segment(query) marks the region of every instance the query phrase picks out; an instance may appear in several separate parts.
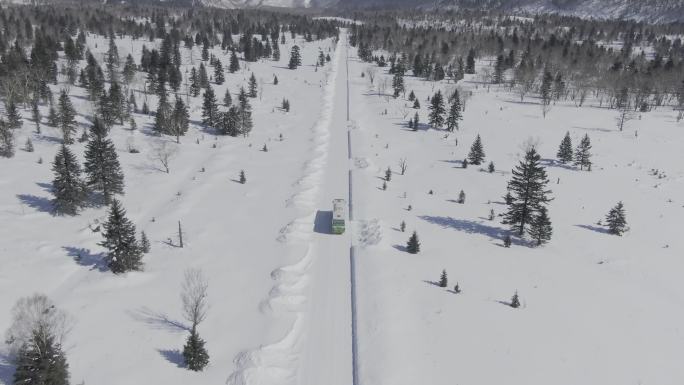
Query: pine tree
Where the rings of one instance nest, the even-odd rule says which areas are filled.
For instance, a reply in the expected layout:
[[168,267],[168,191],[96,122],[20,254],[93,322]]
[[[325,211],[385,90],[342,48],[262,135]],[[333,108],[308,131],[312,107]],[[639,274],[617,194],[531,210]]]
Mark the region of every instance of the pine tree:
[[238,107],[232,105],[227,112],[220,114],[220,121],[218,129],[218,133],[222,135],[229,135],[234,137],[240,135],[240,115]]
[[247,94],[243,86],[240,90],[238,97],[239,105],[239,128],[240,132],[243,136],[247,136],[251,131],[253,126],[252,117],[251,106],[249,102]]
[[176,97],[174,108],[171,117],[171,134],[176,136],[176,142],[180,144],[180,137],[187,133],[189,126],[189,113],[187,108],[185,104],[181,98]]
[[421,107],[419,100],[416,98],[414,101],[413,108],[416,109],[420,109]]
[[108,267],[115,273],[121,273],[133,270],[141,270],[142,266],[142,251],[136,240],[136,232],[135,227],[126,217],[126,213],[117,199],[112,199],[107,221],[103,224],[104,229],[103,234],[105,240],[99,244],[108,249]]
[[453,99],[446,122],[447,130],[453,133],[454,129],[459,130],[459,123],[463,118],[462,116],[460,98],[457,90],[454,94]]
[[254,98],[258,97],[257,96],[257,81],[253,72],[250,77],[248,86],[249,92],[249,97]]
[[237,72],[240,68],[239,61],[234,49],[231,52],[229,67],[229,72],[233,73]]
[[521,237],[524,233],[527,225],[531,224],[539,210],[551,200],[548,196],[551,190],[545,190],[548,183],[546,171],[540,164],[540,157],[533,147],[526,154],[524,159],[520,163],[512,172],[513,176],[508,185],[509,191],[512,192],[511,202],[508,206],[508,210],[504,217],[504,222],[510,225]]
[[0,156],[9,158],[13,157],[15,152],[14,135],[13,131],[10,127],[8,123],[3,120],[0,120]]
[[395,72],[392,81],[393,94],[394,98],[396,98],[402,93],[405,91],[404,74],[403,70],[395,70]]
[[458,200],[456,201],[460,204],[464,204],[465,203],[466,195],[464,191],[462,189],[459,193]]
[[224,83],[225,79],[223,68],[221,61],[217,59],[214,65],[214,79],[217,85],[220,85]]
[[572,162],[573,158],[573,151],[571,138],[569,132],[567,132],[563,139],[560,145],[557,153],[557,157],[560,162],[564,164]]
[[201,87],[199,77],[197,73],[197,71],[194,66],[191,70],[190,77],[190,85],[189,92],[191,96],[196,97],[199,95]]
[[[552,97],[552,91],[553,75],[547,70],[545,70],[543,75],[542,82],[540,89],[540,94],[543,106],[547,106],[551,103]],[[544,112],[545,117],[546,112]]]
[[48,125],[52,127],[56,127],[59,126],[59,116],[53,105],[50,105],[47,120],[48,118]]
[[148,238],[145,232],[141,230],[140,247],[141,252],[146,254],[150,252],[150,250],[151,246]]
[[69,378],[68,365],[64,354],[60,346],[55,340],[55,336],[51,335],[46,325],[40,325],[37,329],[33,331],[31,338],[21,348],[18,353],[16,369],[14,375],[14,385],[69,385]]
[[392,172],[391,168],[389,167],[388,167],[385,172],[385,181],[389,182],[391,180]]
[[548,216],[546,207],[542,206],[537,213],[533,218],[529,228],[528,233],[532,239],[536,241],[538,246],[542,245],[550,240],[552,235],[552,228],[550,220]]
[[199,84],[201,88],[207,88],[209,85],[209,81],[207,73],[206,68],[204,65],[204,63],[200,63],[199,72],[198,79],[199,77]]
[[87,197],[87,192],[85,184],[81,178],[81,168],[76,157],[64,143],[57,153],[52,165],[54,175],[52,192],[54,196],[52,202],[54,210],[57,214],[75,215],[84,204]]
[[73,140],[72,136],[76,131],[76,119],[75,121],[76,112],[68,95],[65,90],[62,90],[59,98],[59,125],[63,134],[63,142],[66,144],[72,144]]
[[232,97],[230,91],[230,89],[226,89],[223,100],[223,103],[225,107],[230,107],[232,104]]
[[440,287],[445,288],[448,286],[448,281],[447,274],[446,270],[443,270],[440,277],[439,284]]
[[484,160],[485,154],[479,133],[471,147],[470,151],[468,155],[468,159],[470,163],[476,165],[480,165]]
[[275,75],[274,74],[273,81],[273,85],[278,85],[278,83],[279,81],[277,76]]
[[511,299],[510,306],[513,308],[519,308],[520,306],[519,297],[517,291],[516,291]]
[[124,177],[113,142],[107,138],[107,130],[96,117],[90,130],[90,139],[86,147],[84,168],[87,176],[87,185],[95,191],[102,192],[105,204],[109,204],[114,194],[123,194],[124,186]]
[[[172,114],[171,107],[167,99],[166,93],[162,93],[159,98],[153,129],[158,135],[170,133],[171,129],[172,119]],[[143,111],[145,106],[143,105]]]
[[626,216],[622,202],[618,202],[618,204],[610,210],[606,217],[606,222],[609,229],[609,233],[620,236],[625,232],[627,223],[626,222]]
[[22,117],[16,105],[13,101],[11,101],[6,103],[6,107],[7,123],[11,129],[17,129],[21,128],[22,124]]
[[580,143],[575,151],[574,159],[575,157],[574,164],[577,166],[579,166],[582,171],[586,166],[590,171],[591,167],[591,155],[592,155],[590,151],[592,147],[588,134],[585,134]]
[[200,337],[196,330],[193,329],[187,340],[183,350],[183,356],[188,369],[195,371],[201,371],[209,362],[209,356],[204,346],[205,342]]
[[468,162],[467,158],[463,160],[462,163],[462,168],[466,169],[468,166]]
[[419,114],[416,112],[414,116],[412,128],[413,128],[413,131],[417,131],[419,127]]
[[468,74],[475,74],[475,51],[472,49],[470,49],[466,60],[465,73]]
[[493,161],[490,161],[490,162],[488,166],[488,172],[490,173],[494,173],[495,169],[495,165]]
[[38,98],[36,97],[34,98],[33,98],[31,102],[32,112],[32,119],[33,119],[36,126],[36,133],[40,134],[41,133],[40,124],[41,118],[41,114],[39,109]]
[[288,64],[288,68],[292,70],[297,68],[297,67],[301,65],[301,59],[300,50],[299,46],[295,45],[291,48],[291,52],[290,59]]
[[241,184],[245,184],[247,180],[246,177],[244,170],[241,170],[239,176],[239,181]]
[[420,245],[417,233],[414,231],[408,241],[406,249],[411,254],[417,254],[420,250]]
[[512,240],[510,234],[507,234],[504,239],[504,247],[509,248],[511,246]]
[[497,84],[503,83],[504,79],[505,64],[504,57],[503,55],[499,55],[497,58],[494,68],[494,72],[493,81],[496,85]]
[[429,123],[433,128],[437,128],[441,127],[444,123],[444,118],[445,110],[443,97],[441,91],[438,90],[432,98],[430,103],[429,110],[430,110],[429,117]]
[[217,116],[218,108],[216,98],[213,89],[209,85],[205,91],[203,97],[204,98],[202,108],[202,123],[206,126],[211,127],[215,127],[217,122]]
[[405,232],[406,226],[405,220],[404,222],[403,220],[400,224],[400,230],[401,232]]

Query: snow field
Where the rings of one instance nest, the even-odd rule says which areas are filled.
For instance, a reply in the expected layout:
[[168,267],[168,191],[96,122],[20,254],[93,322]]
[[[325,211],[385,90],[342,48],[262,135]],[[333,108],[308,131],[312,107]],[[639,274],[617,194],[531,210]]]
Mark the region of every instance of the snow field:
[[[406,91],[414,90],[422,106],[419,112],[422,129],[412,132],[403,117],[408,101],[378,95],[360,75],[368,64],[350,60],[354,155],[360,160],[354,172],[355,216],[361,221],[379,221],[382,239],[357,251],[360,374],[363,383],[397,385],[420,383],[482,385],[505,382],[512,384],[644,383],[679,384],[684,377],[678,358],[683,356],[684,289],[677,272],[682,270],[681,214],[684,209],[684,165],[681,161],[684,131],[670,108],[661,108],[629,123],[622,133],[615,126],[616,111],[598,107],[597,100],[580,109],[565,101],[556,104],[544,120],[537,100],[530,96],[520,103],[518,96],[468,78],[458,85],[472,91],[459,132],[426,130],[428,97],[441,88],[443,95],[453,84],[426,82],[406,75]],[[554,200],[548,208],[554,229],[553,239],[545,247],[531,248],[516,241],[509,250],[501,245],[507,228],[498,217],[489,222],[488,212],[505,213],[503,201],[511,170],[519,161],[526,142],[535,143],[546,167]],[[557,147],[568,130],[575,146],[586,133],[591,137],[594,168],[590,173],[563,166],[554,161]],[[611,236],[597,223],[620,199],[625,204],[630,231],[622,237]],[[483,166],[460,167],[477,133],[481,135],[487,157]],[[407,254],[403,249],[412,230],[417,230],[422,248],[418,255]],[[505,305],[517,289],[523,306],[517,310]],[[435,285],[443,268],[448,271],[449,285],[445,290]],[[386,167],[394,171],[386,192],[380,188]],[[408,159],[407,175],[399,175],[398,159]],[[461,189],[466,193],[466,204],[455,203]],[[485,170],[490,159],[497,169],[492,175]],[[456,295],[452,290],[457,281],[463,293]],[[405,234],[398,230],[402,219],[407,225]],[[652,174],[657,168],[661,177]]]
[[[130,131],[127,126],[115,126],[109,135],[115,144],[125,176],[126,194],[120,197],[130,219],[149,236],[153,250],[144,257],[145,270],[114,277],[102,263],[101,233],[95,231],[106,217],[106,207],[87,208],[77,217],[53,217],[50,213],[51,164],[62,137],[59,131],[42,124],[42,135],[35,134],[30,111],[21,109],[25,126],[16,133],[18,148],[30,135],[35,147],[33,154],[19,150],[13,159],[4,160],[0,181],[0,220],[13,225],[0,227],[0,260],[4,266],[0,274],[0,330],[5,330],[11,321],[9,311],[17,298],[39,292],[45,293],[76,319],[65,346],[73,383],[130,384],[145,382],[172,384],[224,383],[238,365],[234,360],[242,350],[284,337],[290,329],[289,320],[277,320],[260,310],[260,304],[273,286],[271,272],[301,254],[274,239],[282,225],[301,214],[285,204],[295,188],[290,187],[301,175],[301,165],[309,156],[311,128],[318,119],[326,70],[313,71],[319,47],[326,52],[332,40],[305,43],[299,36],[304,66],[294,72],[285,68],[292,42],[281,46],[281,61],[241,62],[242,69],[234,74],[226,73],[226,82],[221,86],[211,83],[220,103],[227,87],[234,95],[254,71],[264,95],[250,101],[253,107],[254,129],[248,138],[215,137],[200,126],[201,98],[190,98],[191,129],[178,146],[173,138],[150,136],[153,117],[135,114],[138,131]],[[209,281],[209,317],[199,328],[210,355],[210,365],[199,374],[180,367],[183,359],[180,353],[188,333],[188,326],[181,316],[179,292],[184,270],[189,267],[201,267]],[[169,175],[161,171],[151,156],[153,144],[163,141],[176,150]],[[78,113],[79,131],[89,125],[90,106],[82,88],[71,87],[70,95]],[[117,41],[121,59],[133,51],[137,63],[143,43],[149,48],[157,42],[123,39]],[[108,45],[103,37],[88,36],[88,45],[99,60]],[[12,383],[13,367],[0,354],[0,384]],[[283,97],[291,99],[292,111],[284,114],[278,108]],[[185,248],[177,247],[178,220],[183,225]],[[191,67],[190,54],[182,49],[184,74]],[[235,182],[241,169],[246,171],[247,183],[243,185]],[[83,143],[70,146],[82,162]],[[142,91],[143,74],[138,74],[133,88]],[[194,66],[199,66],[200,51],[196,46],[193,52]],[[218,49],[211,51],[227,65],[227,56]],[[148,95],[148,105],[154,111],[157,99]],[[141,151],[137,155],[126,151],[130,143]],[[136,92],[138,107],[143,106],[144,94]],[[279,77],[279,86],[271,83],[273,73]],[[47,106],[41,105],[41,114],[47,116]],[[265,142],[270,151],[259,151]]]

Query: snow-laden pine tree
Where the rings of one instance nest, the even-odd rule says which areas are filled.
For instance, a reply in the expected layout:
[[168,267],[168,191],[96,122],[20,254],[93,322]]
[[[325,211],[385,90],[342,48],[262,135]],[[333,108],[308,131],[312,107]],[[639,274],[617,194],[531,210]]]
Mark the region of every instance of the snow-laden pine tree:
[[105,240],[99,244],[108,250],[108,265],[112,272],[117,273],[121,273],[129,271],[142,269],[142,251],[136,239],[136,231],[135,227],[126,216],[126,213],[118,200],[112,199],[107,221],[103,225],[104,229],[103,234]]
[[248,97],[252,98],[256,98],[258,95],[257,90],[258,92],[258,87],[257,80],[254,74],[255,73],[252,73],[249,79],[248,87],[249,91]]
[[224,83],[225,79],[224,73],[223,66],[220,60],[217,59],[214,65],[214,79],[217,85],[220,85]]
[[145,232],[146,231],[141,231],[140,244],[140,248],[143,254],[144,253],[149,253],[150,251],[151,246],[148,238]]
[[591,157],[592,155],[590,151],[592,147],[588,134],[585,134],[580,143],[575,151],[574,160],[574,165],[579,166],[582,171],[586,167],[589,171],[591,168]]
[[476,165],[480,165],[485,159],[485,154],[480,135],[478,134],[476,138],[471,147],[470,151],[468,155],[468,159],[469,163]]
[[153,127],[154,130],[157,135],[167,134],[171,131],[170,127],[172,119],[172,112],[170,104],[168,100],[166,92],[164,92],[159,95],[159,99]]
[[87,197],[87,192],[85,183],[81,178],[81,168],[75,156],[64,143],[58,151],[52,164],[52,168],[54,175],[52,192],[54,196],[52,202],[54,211],[58,214],[75,215],[84,204]]
[[14,156],[15,151],[15,147],[14,134],[8,123],[3,120],[0,120],[0,156],[9,158]]
[[76,131],[76,112],[68,95],[66,90],[61,90],[58,104],[59,108],[59,113],[58,117],[59,125],[63,135],[63,142],[66,144],[73,144],[73,136]]
[[5,106],[6,110],[7,122],[10,128],[15,130],[21,128],[22,124],[23,124],[22,117],[14,101],[8,101]]
[[430,111],[428,117],[429,123],[433,128],[437,128],[441,127],[444,123],[444,117],[445,109],[444,102],[442,94],[439,89],[431,99],[429,109]]
[[610,210],[606,217],[606,224],[609,230],[609,233],[620,236],[625,232],[627,224],[626,220],[626,216],[623,203],[618,201],[618,204]]
[[519,298],[517,291],[516,291],[511,299],[510,306],[513,308],[518,308],[520,307],[520,303]]
[[227,88],[224,95],[223,102],[223,103],[225,107],[230,107],[232,104],[232,98],[229,87]]
[[542,206],[537,213],[533,218],[527,231],[529,235],[537,244],[539,246],[547,242],[551,239],[553,229],[548,215],[546,207]]
[[557,153],[557,157],[560,162],[564,164],[572,162],[573,158],[573,152],[572,141],[569,132],[567,132],[563,139],[560,145]]
[[89,134],[90,138],[86,146],[84,167],[87,178],[87,184],[92,190],[102,192],[105,204],[109,204],[114,194],[123,194],[124,190],[124,177],[113,142],[107,136],[107,130],[99,119],[95,118]]
[[448,131],[452,132],[459,129],[459,121],[463,120],[462,113],[461,108],[462,108],[458,91],[455,91],[452,98],[452,102],[446,122],[446,126]]
[[205,126],[210,127],[215,127],[217,122],[217,118],[218,108],[217,101],[213,90],[211,86],[207,86],[207,87],[203,95],[202,116],[202,122]]
[[292,70],[292,69],[296,69],[297,67],[301,65],[301,57],[300,50],[299,46],[295,45],[294,45],[291,50],[290,59],[288,64],[288,68]]
[[176,142],[180,144],[180,137],[187,133],[189,126],[189,113],[187,108],[185,104],[180,97],[176,97],[174,107],[171,118],[170,130],[170,134],[176,136]]
[[249,102],[247,94],[244,88],[245,87],[241,87],[238,97],[239,105],[239,129],[241,134],[246,137],[251,131],[253,126],[252,117],[251,106]]
[[534,148],[530,148],[527,152],[524,159],[512,171],[512,178],[508,184],[508,188],[511,195],[511,200],[508,204],[508,210],[504,216],[504,223],[508,224],[516,231],[519,236],[523,235],[527,226],[531,224],[541,208],[552,199],[547,196],[552,192],[546,189],[548,182],[546,171],[540,164],[540,157]]
[[234,49],[231,52],[229,67],[229,72],[234,73],[240,69],[239,61]]
[[55,341],[56,337],[51,334],[48,328],[43,325],[39,325],[37,329],[33,331],[32,337],[21,348],[18,354],[14,376],[14,385],[69,385],[69,377],[68,364],[60,345]]

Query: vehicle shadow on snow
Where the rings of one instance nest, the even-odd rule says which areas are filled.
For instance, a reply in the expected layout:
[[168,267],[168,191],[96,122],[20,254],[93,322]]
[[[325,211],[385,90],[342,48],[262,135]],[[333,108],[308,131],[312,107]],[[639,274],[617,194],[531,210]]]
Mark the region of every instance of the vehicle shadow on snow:
[[90,270],[97,270],[101,272],[109,271],[104,258],[104,253],[92,253],[90,249],[69,246],[65,246],[61,248],[66,251],[68,256],[72,257],[76,263],[82,266],[90,267]]
[[171,363],[175,364],[177,367],[181,368],[185,367],[185,361],[183,356],[179,349],[158,349],[157,350],[165,359]]
[[314,227],[313,231],[316,233],[325,234],[332,234],[332,219],[333,215],[332,211],[328,211],[318,210],[316,213],[314,223]]
[[174,333],[179,333],[190,332],[191,328],[180,321],[172,319],[167,315],[163,313],[154,311],[146,307],[138,308],[140,309],[128,311],[130,317],[137,321],[145,324],[156,330],[162,330]]

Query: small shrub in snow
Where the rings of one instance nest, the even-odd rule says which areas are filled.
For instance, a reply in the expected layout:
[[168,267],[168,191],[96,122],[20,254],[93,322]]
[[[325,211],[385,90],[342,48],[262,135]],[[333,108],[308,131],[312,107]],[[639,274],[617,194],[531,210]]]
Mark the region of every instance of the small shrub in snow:
[[420,250],[420,243],[416,231],[414,231],[408,241],[406,249],[411,254],[417,254]]
[[448,281],[447,274],[446,270],[443,270],[440,277],[439,284],[440,287],[445,288],[448,286]]

